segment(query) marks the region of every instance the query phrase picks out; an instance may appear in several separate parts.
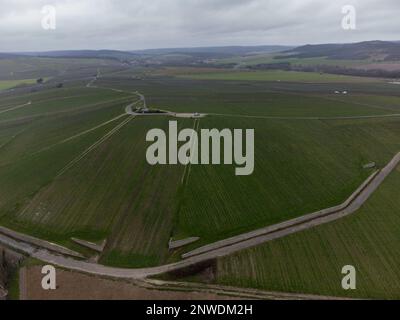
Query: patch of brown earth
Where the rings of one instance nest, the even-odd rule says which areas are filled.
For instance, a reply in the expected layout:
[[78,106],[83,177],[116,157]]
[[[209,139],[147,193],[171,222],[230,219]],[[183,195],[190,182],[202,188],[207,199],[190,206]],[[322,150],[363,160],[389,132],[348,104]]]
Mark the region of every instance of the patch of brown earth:
[[25,282],[20,284],[20,288],[24,288],[20,292],[20,300],[212,300],[231,299],[230,297],[222,296],[217,294],[200,292],[159,290],[143,288],[136,284],[119,280],[114,280],[91,276],[79,273],[57,269],[56,277],[57,289],[53,291],[46,291],[42,289],[41,284],[42,279],[41,266],[32,266],[21,269],[21,275],[20,279]]

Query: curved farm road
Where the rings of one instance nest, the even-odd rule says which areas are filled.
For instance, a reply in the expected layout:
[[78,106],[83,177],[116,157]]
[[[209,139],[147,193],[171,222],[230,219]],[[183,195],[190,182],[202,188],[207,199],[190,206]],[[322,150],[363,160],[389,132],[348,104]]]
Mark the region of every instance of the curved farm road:
[[200,263],[224,256],[279,238],[339,219],[353,213],[361,207],[386,178],[397,166],[400,162],[400,153],[398,153],[389,163],[386,167],[381,170],[376,172],[370,177],[360,187],[346,202],[341,205],[279,224],[214,243],[198,249],[185,255],[186,259],[176,263],[151,268],[135,269],[126,269],[109,267],[66,257],[66,256],[55,252],[55,250],[43,249],[43,246],[34,245],[14,237],[12,233],[7,235],[0,234],[0,243],[15,249],[47,263],[61,267],[86,273],[96,275],[106,276],[115,278],[136,279],[142,279],[167,272],[174,271]]

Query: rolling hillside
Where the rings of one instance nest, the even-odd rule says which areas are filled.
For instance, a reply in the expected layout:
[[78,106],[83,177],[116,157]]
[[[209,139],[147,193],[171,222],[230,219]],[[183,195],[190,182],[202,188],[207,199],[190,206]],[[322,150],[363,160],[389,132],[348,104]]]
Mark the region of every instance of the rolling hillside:
[[310,45],[303,46],[284,52],[287,53],[286,58],[308,58],[327,57],[328,59],[347,60],[364,60],[387,61],[400,61],[400,43],[384,41],[369,41],[367,42],[345,44],[332,44]]

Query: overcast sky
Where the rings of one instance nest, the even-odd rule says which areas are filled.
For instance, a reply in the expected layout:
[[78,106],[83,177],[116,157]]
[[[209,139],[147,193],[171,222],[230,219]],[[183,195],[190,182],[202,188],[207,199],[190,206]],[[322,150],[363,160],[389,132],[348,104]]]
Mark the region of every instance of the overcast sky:
[[[347,42],[370,40],[400,40],[400,0],[395,0],[0,0],[0,51],[36,51],[78,49],[112,49],[129,50],[149,48],[207,46],[280,44],[297,45],[312,43]],[[341,23],[343,17],[342,10],[343,5],[353,5],[357,11],[357,30],[343,30]],[[49,4],[56,8],[56,30],[46,30],[42,29],[42,7]]]

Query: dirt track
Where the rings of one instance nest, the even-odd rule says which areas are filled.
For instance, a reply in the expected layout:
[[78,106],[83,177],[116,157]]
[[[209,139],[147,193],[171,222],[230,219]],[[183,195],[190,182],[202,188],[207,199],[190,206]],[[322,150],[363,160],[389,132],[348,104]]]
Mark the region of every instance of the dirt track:
[[201,299],[206,300],[234,299],[226,294],[220,295],[216,293],[197,290],[167,288],[163,288],[130,281],[119,280],[119,281],[90,276],[76,272],[67,271],[59,269],[57,271],[57,289],[53,291],[46,291],[41,288],[41,281],[43,276],[41,273],[41,266],[23,267],[20,272],[20,300],[197,300]]
[[41,273],[41,266],[31,266],[22,268],[20,272],[20,300],[67,300],[71,299],[76,300],[130,300],[134,299],[147,300],[221,300],[230,299],[241,300],[245,299],[280,300],[333,300],[341,298],[303,294],[275,292],[226,286],[195,283],[178,282],[154,280],[146,279],[148,280],[129,281],[108,279],[90,276],[76,272],[57,269],[57,290],[51,291],[46,291],[41,288],[41,281],[43,276]]

